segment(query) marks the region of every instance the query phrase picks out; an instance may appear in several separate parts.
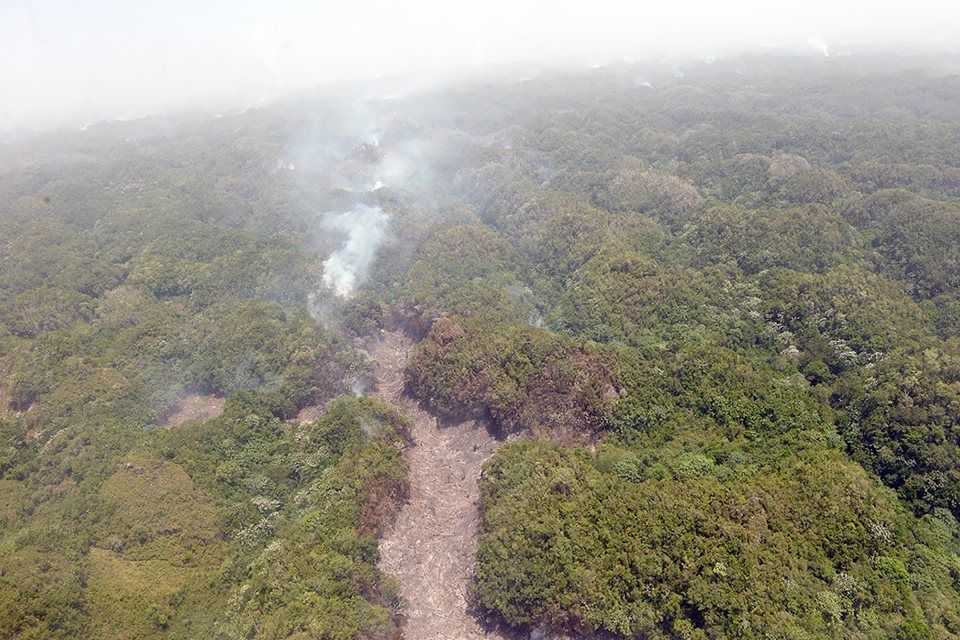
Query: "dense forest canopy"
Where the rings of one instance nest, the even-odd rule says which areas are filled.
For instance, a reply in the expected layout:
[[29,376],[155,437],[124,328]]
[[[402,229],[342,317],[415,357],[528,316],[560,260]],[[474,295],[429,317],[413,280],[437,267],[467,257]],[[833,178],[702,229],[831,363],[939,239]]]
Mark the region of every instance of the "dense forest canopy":
[[484,620],[528,633],[624,638],[944,639],[960,637],[960,65],[954,59],[827,59],[748,57],[683,68],[638,64],[375,98],[357,88],[319,91],[243,112],[103,123],[75,131],[9,135],[0,144],[0,638],[398,638],[403,631],[404,606],[394,579],[378,568],[378,542],[408,493],[409,417],[370,394],[373,364],[362,346],[382,329],[403,330],[418,341],[405,363],[405,388],[442,420],[481,419],[504,443],[480,476],[481,518],[471,604]]

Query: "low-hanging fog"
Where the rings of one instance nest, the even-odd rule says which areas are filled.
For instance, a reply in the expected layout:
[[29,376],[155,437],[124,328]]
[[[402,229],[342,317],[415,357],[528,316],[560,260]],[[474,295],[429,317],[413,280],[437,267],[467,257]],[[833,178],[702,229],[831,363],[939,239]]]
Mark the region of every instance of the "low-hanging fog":
[[919,0],[910,3],[858,0],[779,3],[755,0],[650,2],[595,0],[444,2],[439,0],[399,3],[371,0],[352,2],[247,2],[167,0],[130,3],[117,0],[6,0],[0,4],[0,130],[88,124],[96,121],[186,110],[215,111],[246,107],[305,88],[330,83],[387,77],[404,78],[403,87],[419,87],[447,79],[509,72],[518,80],[552,63],[581,68],[636,59],[666,60],[674,64],[755,50],[773,50],[812,55],[836,55],[855,48],[882,47],[897,50],[933,50],[957,54],[960,41],[960,8],[950,0]]

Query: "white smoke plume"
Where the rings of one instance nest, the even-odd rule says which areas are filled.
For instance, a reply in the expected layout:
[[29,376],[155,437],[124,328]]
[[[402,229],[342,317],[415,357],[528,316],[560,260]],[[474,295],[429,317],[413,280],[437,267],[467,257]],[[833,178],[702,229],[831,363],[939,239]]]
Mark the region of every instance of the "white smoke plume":
[[386,241],[403,242],[392,234],[396,229],[392,219],[400,198],[421,190],[431,193],[433,182],[429,155],[434,149],[423,137],[416,121],[395,112],[395,106],[379,99],[366,97],[358,98],[346,94],[335,99],[319,113],[305,113],[306,124],[295,132],[277,162],[278,169],[291,168],[290,178],[301,183],[305,210],[327,211],[313,219],[317,250],[329,253],[322,266],[323,272],[316,291],[308,296],[308,308],[313,317],[329,328],[337,327],[343,302],[353,297],[368,275]]
[[355,292],[356,288],[366,275],[376,256],[377,249],[385,237],[388,225],[389,217],[380,207],[358,204],[346,212],[328,215],[324,225],[331,229],[345,234],[344,243],[324,262],[323,284],[336,295],[342,298],[350,298]]

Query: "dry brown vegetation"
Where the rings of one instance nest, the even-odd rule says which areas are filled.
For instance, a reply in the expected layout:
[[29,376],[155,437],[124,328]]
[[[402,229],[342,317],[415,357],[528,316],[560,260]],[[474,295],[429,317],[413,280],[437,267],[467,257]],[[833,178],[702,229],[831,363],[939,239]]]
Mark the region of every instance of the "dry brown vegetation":
[[508,637],[487,628],[470,613],[468,592],[474,569],[474,557],[479,521],[479,477],[482,465],[500,445],[483,422],[472,420],[446,426],[404,392],[403,369],[413,341],[400,332],[382,332],[367,347],[373,361],[377,385],[376,394],[386,402],[402,409],[411,418],[413,446],[404,453],[409,467],[410,488],[409,499],[380,544],[381,557],[380,568],[398,579],[404,604],[405,625],[403,634],[407,640],[497,638]]
[[183,397],[163,419],[160,426],[165,429],[177,427],[190,420],[203,421],[217,417],[222,413],[225,403],[225,398],[211,395],[192,393]]

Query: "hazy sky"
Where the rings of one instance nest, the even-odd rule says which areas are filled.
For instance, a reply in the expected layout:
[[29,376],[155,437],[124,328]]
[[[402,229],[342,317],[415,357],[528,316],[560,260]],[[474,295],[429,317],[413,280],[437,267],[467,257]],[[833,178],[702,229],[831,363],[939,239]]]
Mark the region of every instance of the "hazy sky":
[[786,47],[813,53],[841,49],[847,45],[923,46],[957,53],[960,48],[960,2],[956,0],[797,0],[785,3],[779,0],[549,0],[419,1],[343,0],[339,2],[209,0],[0,0],[0,128],[75,124],[188,108],[214,109],[245,106],[295,89],[338,80],[403,75],[424,79],[486,71],[507,63],[535,64],[560,57],[585,66],[620,58],[723,54],[764,47]]

